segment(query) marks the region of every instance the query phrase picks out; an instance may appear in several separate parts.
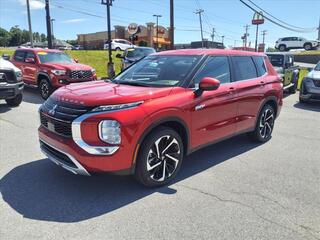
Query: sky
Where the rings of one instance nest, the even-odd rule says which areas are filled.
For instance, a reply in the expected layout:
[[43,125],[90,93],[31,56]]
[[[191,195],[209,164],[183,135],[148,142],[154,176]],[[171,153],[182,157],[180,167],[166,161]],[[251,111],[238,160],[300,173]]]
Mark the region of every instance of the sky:
[[[203,22],[204,38],[211,39],[212,28],[215,28],[216,34],[215,41],[221,41],[221,36],[225,36],[225,46],[241,46],[242,42],[241,37],[244,33],[246,24],[250,24],[249,33],[249,41],[254,46],[256,26],[251,25],[251,20],[253,16],[253,12],[238,0],[174,0],[175,6],[175,43],[188,43],[192,41],[196,41],[201,40],[199,18],[194,12],[201,7],[204,11]],[[51,17],[55,19],[54,26],[54,34],[57,38],[66,40],[78,38],[76,34],[97,32],[106,30],[106,10],[105,6],[101,5],[101,0],[50,0],[51,6]],[[154,14],[160,14],[163,16],[159,20],[159,25],[169,27],[169,0],[114,0],[111,10],[112,21],[111,22],[112,26],[117,25],[127,26],[131,23],[144,24],[148,22],[155,22]],[[250,0],[257,5],[281,20],[295,26],[302,28],[317,28],[319,24],[319,18],[320,0]],[[13,26],[17,25],[21,28],[28,29],[26,9],[26,0],[0,0],[0,27],[4,28],[8,30]],[[259,38],[262,42],[261,30],[267,30],[266,41],[267,46],[273,47],[276,40],[281,37],[292,36],[304,37],[313,40],[317,38],[317,31],[309,33],[298,33],[283,29],[266,20],[265,24],[259,26]],[[44,4],[44,0],[30,0],[33,31],[46,33],[46,28]]]

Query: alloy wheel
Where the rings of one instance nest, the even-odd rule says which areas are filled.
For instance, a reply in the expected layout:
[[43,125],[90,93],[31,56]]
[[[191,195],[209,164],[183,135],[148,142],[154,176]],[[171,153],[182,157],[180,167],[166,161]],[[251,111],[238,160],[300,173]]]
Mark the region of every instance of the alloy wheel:
[[45,99],[49,94],[49,87],[47,82],[45,81],[43,81],[41,85],[41,94]]
[[262,114],[260,119],[259,132],[262,138],[265,139],[269,138],[271,136],[274,125],[274,112],[272,109],[268,108]]
[[175,137],[169,135],[165,135],[156,140],[152,145],[148,153],[147,160],[147,171],[149,174],[150,178],[156,181],[160,182],[164,181],[170,177],[175,171],[181,158],[181,153],[179,143]]

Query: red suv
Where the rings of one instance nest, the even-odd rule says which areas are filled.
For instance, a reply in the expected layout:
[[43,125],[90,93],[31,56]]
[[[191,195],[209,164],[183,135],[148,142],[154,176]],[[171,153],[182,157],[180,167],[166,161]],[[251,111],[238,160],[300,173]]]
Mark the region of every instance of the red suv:
[[282,83],[266,56],[260,53],[226,50],[178,50],[152,54],[128,68],[111,81],[98,81],[65,86],[54,93],[39,109],[41,124],[39,131],[41,149],[53,162],[76,174],[90,175],[95,172],[110,172],[133,174],[145,186],[159,186],[167,183],[175,177],[185,156],[209,144],[247,132],[251,138],[260,142],[268,141],[271,137],[275,119],[279,114],[282,103]]
[[91,81],[97,79],[95,69],[85,65],[77,63],[65,53],[57,50],[39,49],[17,49],[14,54],[12,61],[14,65],[21,69],[23,76],[23,80],[25,84],[33,85],[39,88],[42,98],[47,99],[55,89],[70,83],[87,81]]

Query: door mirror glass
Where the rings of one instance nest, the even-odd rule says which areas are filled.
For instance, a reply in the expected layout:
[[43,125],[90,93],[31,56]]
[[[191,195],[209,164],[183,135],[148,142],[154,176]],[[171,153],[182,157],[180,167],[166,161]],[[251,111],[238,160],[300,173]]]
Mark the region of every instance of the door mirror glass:
[[25,62],[28,63],[34,64],[35,63],[35,59],[31,57],[27,58],[26,57]]
[[218,89],[220,85],[220,81],[214,78],[209,77],[205,77],[200,81],[199,85],[199,89],[202,91],[210,91]]

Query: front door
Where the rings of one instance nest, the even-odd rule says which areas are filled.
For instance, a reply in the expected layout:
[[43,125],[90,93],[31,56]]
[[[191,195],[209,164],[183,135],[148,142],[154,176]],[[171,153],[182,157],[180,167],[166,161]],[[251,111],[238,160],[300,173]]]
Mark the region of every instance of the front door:
[[229,58],[225,56],[217,56],[213,57],[209,57],[203,67],[199,70],[192,82],[190,87],[194,87],[197,88],[200,81],[205,77],[210,77],[218,79],[222,85],[216,90],[203,92],[201,96],[194,96],[194,99],[191,110],[192,126],[192,139],[191,146],[194,148],[198,147],[207,143],[215,141],[231,135],[235,132],[236,128],[235,119],[237,111],[237,108],[235,83],[231,82],[231,75],[229,63]]
[[36,61],[33,63],[29,63],[25,62],[24,64],[23,73],[25,81],[29,83],[30,84],[36,85],[37,84],[36,80],[37,68],[36,60],[37,61],[35,54],[32,52],[27,52],[25,59],[26,62],[26,59],[33,59]]

